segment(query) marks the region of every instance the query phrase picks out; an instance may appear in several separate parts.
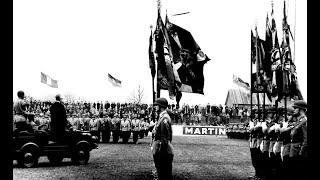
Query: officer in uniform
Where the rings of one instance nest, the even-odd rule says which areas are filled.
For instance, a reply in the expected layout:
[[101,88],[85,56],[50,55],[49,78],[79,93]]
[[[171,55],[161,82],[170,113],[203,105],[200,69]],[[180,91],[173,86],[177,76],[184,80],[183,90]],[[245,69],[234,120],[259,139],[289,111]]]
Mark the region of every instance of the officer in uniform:
[[304,179],[309,179],[306,177],[308,173],[306,168],[308,164],[307,163],[308,156],[307,153],[307,118],[305,114],[306,114],[307,108],[307,103],[303,100],[296,100],[292,106],[294,110],[293,116],[297,118],[296,122],[293,127],[290,134],[291,138],[291,144],[289,156],[291,159],[291,169],[293,173],[293,178]]
[[137,117],[137,115],[135,112],[132,116],[131,129],[133,136],[133,142],[136,144],[138,144],[139,134],[141,129],[141,125],[140,121]]
[[144,130],[145,134],[144,136],[147,137],[148,135],[149,129],[148,128],[150,124],[148,120],[145,120]]
[[166,110],[168,106],[168,101],[164,98],[159,98],[155,101],[154,105],[156,110],[159,114],[159,119],[155,125],[154,128],[154,136],[151,148],[153,155],[155,166],[156,167],[159,180],[168,180],[173,179],[172,172],[172,163],[174,154],[173,152],[173,148],[171,144],[172,138],[172,133],[171,120],[169,115]]
[[123,120],[122,118],[120,125],[121,123],[120,128],[121,134],[123,141],[123,143],[126,143],[124,144],[128,143],[129,137],[130,139],[131,131],[131,123],[129,117],[130,116],[126,113],[127,114],[123,114]]
[[120,121],[118,113],[115,113],[113,118],[111,120],[111,128],[113,140],[113,143],[118,143],[119,137],[119,135],[120,131],[119,133],[120,127]]
[[110,141],[111,131],[111,120],[113,117],[114,116],[113,113],[109,113],[109,116],[107,113],[104,117],[102,113],[101,112],[100,116],[102,120],[102,130],[101,128],[102,134],[102,142],[107,143]]
[[94,114],[93,116],[92,114],[92,117],[90,121],[90,132],[93,136],[97,136],[98,140],[97,138],[97,141],[100,142],[100,123],[99,116],[98,114]]
[[143,139],[145,134],[145,129],[146,129],[145,125],[145,121],[143,116],[141,113],[140,118],[140,126],[141,126],[139,134],[140,139]]
[[249,142],[250,152],[252,164],[255,170],[255,174],[256,175],[248,177],[251,179],[256,179],[258,178],[257,167],[256,147],[257,139],[256,134],[254,128],[258,120],[258,116],[257,109],[253,109],[252,112],[251,118],[249,124],[249,131],[250,133],[249,138]]
[[264,133],[263,135],[262,126],[263,118],[261,118],[262,111],[259,108],[257,111],[257,122],[255,126],[254,127],[254,132],[253,136],[254,136],[256,140],[254,144],[255,148],[254,153],[255,151],[256,167],[256,173],[257,179],[259,179],[263,178],[264,173],[263,168],[263,157],[261,149],[260,149],[262,141],[263,141]]
[[18,96],[18,100],[14,102],[13,108],[14,112],[13,124],[15,128],[13,129],[17,132],[30,129],[30,127],[27,122],[27,117],[28,113],[27,112],[27,108],[26,108],[29,104],[29,103],[25,98],[24,92],[22,91],[18,91],[17,96]]
[[282,140],[281,153],[281,157],[282,161],[280,169],[280,178],[283,179],[287,178],[287,176],[290,172],[291,174],[289,167],[290,162],[289,157],[291,142],[291,135],[290,137],[291,130],[293,127],[296,118],[293,118],[293,114],[294,110],[292,107],[288,107],[287,110],[287,120],[284,121],[280,130],[280,135],[279,139]]

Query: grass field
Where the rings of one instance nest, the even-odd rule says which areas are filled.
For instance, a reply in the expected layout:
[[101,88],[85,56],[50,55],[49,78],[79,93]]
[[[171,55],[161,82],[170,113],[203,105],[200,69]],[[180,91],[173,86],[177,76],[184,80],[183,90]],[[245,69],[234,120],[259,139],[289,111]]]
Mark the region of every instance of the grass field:
[[[54,167],[51,165],[46,157],[40,157],[38,166],[30,169],[18,168],[13,160],[13,179],[105,179],[152,179],[151,172],[155,170],[152,155],[150,150],[150,146],[151,137],[149,136],[139,140],[139,144],[133,144],[132,139],[130,139],[128,144],[99,143],[99,149],[91,150],[91,156],[88,164],[81,166],[72,165],[70,158],[65,158],[60,166]],[[247,179],[247,177],[254,174],[254,170],[251,163],[248,141],[237,139],[229,139],[225,137],[207,136],[200,135],[198,136],[174,136],[172,144],[174,148],[173,171],[174,178],[177,180],[186,179],[194,180],[207,179]]]

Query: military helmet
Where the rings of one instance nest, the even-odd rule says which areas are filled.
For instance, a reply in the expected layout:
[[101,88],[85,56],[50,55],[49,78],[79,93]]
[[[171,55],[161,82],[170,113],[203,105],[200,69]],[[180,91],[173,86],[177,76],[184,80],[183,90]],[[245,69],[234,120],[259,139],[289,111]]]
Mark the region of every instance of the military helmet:
[[160,98],[156,99],[156,101],[154,103],[154,105],[157,105],[161,107],[166,108],[168,107],[168,101],[164,98]]
[[297,102],[296,100],[292,106],[294,108],[307,109],[307,103],[303,100],[297,100]]

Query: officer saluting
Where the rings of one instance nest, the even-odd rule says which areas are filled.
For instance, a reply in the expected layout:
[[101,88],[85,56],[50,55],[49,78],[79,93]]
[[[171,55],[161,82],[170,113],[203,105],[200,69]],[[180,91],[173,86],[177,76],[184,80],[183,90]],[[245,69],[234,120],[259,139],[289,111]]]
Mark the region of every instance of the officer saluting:
[[169,115],[166,110],[168,106],[168,101],[164,98],[159,98],[154,102],[155,109],[159,114],[159,119],[157,123],[155,124],[154,129],[154,137],[151,148],[153,155],[155,166],[156,167],[159,180],[165,179],[168,180],[172,179],[172,163],[174,154],[173,153],[173,149],[171,144],[172,138],[172,133],[171,120]]

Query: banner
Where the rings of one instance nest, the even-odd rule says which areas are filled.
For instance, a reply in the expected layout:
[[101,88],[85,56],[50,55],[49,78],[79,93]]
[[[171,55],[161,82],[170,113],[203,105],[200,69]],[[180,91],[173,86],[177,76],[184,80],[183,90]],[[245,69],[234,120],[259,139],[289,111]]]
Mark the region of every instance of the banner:
[[47,75],[42,72],[41,73],[41,82],[53,88],[58,88],[58,81],[53,79]]
[[183,126],[183,135],[224,135],[222,136],[226,135],[226,128],[223,126]]

